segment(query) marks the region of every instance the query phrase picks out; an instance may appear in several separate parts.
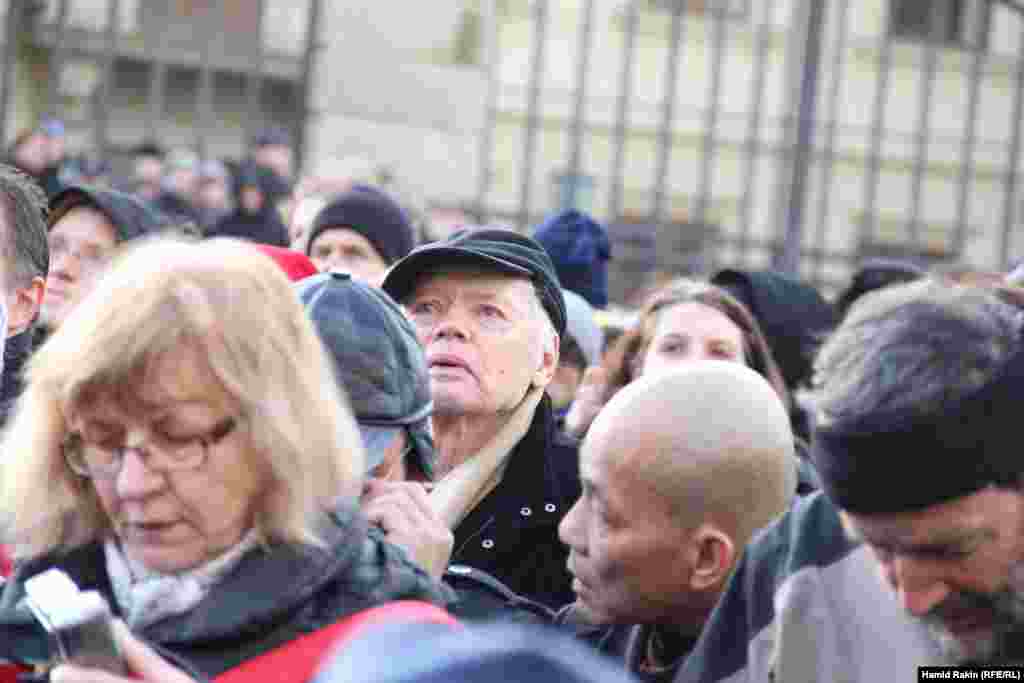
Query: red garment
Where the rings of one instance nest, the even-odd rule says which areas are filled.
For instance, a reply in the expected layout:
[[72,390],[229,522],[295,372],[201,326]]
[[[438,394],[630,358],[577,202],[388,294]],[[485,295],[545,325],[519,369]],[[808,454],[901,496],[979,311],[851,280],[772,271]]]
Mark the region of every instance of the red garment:
[[13,571],[13,561],[6,546],[0,544],[0,577],[9,577]]
[[276,262],[293,282],[297,281],[318,273],[317,268],[306,255],[290,249],[264,244],[253,245]]
[[273,671],[273,680],[278,683],[305,683],[310,680],[328,656],[344,643],[363,633],[370,628],[386,624],[411,623],[435,623],[458,627],[458,623],[446,610],[425,602],[407,600],[391,602],[359,612],[317,631],[287,643],[276,649],[249,660],[221,674],[214,679],[215,683],[245,683],[268,680],[267,673]]

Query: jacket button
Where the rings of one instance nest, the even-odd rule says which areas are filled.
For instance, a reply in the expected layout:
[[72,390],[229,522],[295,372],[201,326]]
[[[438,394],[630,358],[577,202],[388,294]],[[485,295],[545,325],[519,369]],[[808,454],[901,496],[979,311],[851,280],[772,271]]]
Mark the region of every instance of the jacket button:
[[532,515],[532,510],[528,507],[524,507],[520,509],[520,514],[525,517]]
[[555,505],[551,503],[547,503],[545,506],[545,511],[551,513],[556,511],[556,507]]
[[494,541],[491,539],[485,539],[482,543],[482,547],[486,549],[492,549],[494,546]]

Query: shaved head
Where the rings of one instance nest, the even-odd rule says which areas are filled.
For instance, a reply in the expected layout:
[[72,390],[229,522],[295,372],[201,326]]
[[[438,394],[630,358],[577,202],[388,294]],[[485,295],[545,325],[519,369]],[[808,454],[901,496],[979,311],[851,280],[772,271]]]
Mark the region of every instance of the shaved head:
[[741,548],[754,532],[784,512],[796,491],[797,474],[793,438],[787,413],[776,392],[757,372],[737,363],[703,360],[654,377],[640,378],[618,392],[597,417],[586,440],[600,442],[599,451],[613,470],[628,470],[662,499],[678,522],[692,527],[709,522],[727,532]]

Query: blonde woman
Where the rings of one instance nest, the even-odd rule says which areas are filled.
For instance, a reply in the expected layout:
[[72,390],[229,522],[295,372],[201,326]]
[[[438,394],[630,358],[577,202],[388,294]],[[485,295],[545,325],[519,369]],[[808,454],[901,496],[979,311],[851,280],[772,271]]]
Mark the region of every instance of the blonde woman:
[[12,608],[23,599],[25,580],[50,568],[61,568],[84,589],[99,590],[134,632],[211,676],[364,608],[395,599],[442,600],[440,589],[351,511],[362,484],[363,452],[351,415],[339,396],[323,349],[284,273],[252,246],[228,240],[188,243],[165,238],[142,244],[119,259],[31,361],[26,389],[5,439],[0,504],[4,527],[20,564],[0,596],[0,607]]

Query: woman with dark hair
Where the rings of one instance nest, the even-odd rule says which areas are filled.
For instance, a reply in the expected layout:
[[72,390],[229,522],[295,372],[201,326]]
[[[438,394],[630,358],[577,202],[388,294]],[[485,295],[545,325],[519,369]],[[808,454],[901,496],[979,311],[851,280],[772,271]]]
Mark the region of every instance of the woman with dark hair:
[[741,362],[762,375],[777,392],[788,410],[792,404],[785,383],[760,328],[748,310],[725,290],[705,282],[678,278],[652,293],[641,308],[634,325],[623,334],[608,351],[598,376],[604,375],[604,381],[586,382],[566,419],[566,430],[576,436],[582,436],[600,409],[619,389],[646,372],[657,372],[684,362],[709,359]]

